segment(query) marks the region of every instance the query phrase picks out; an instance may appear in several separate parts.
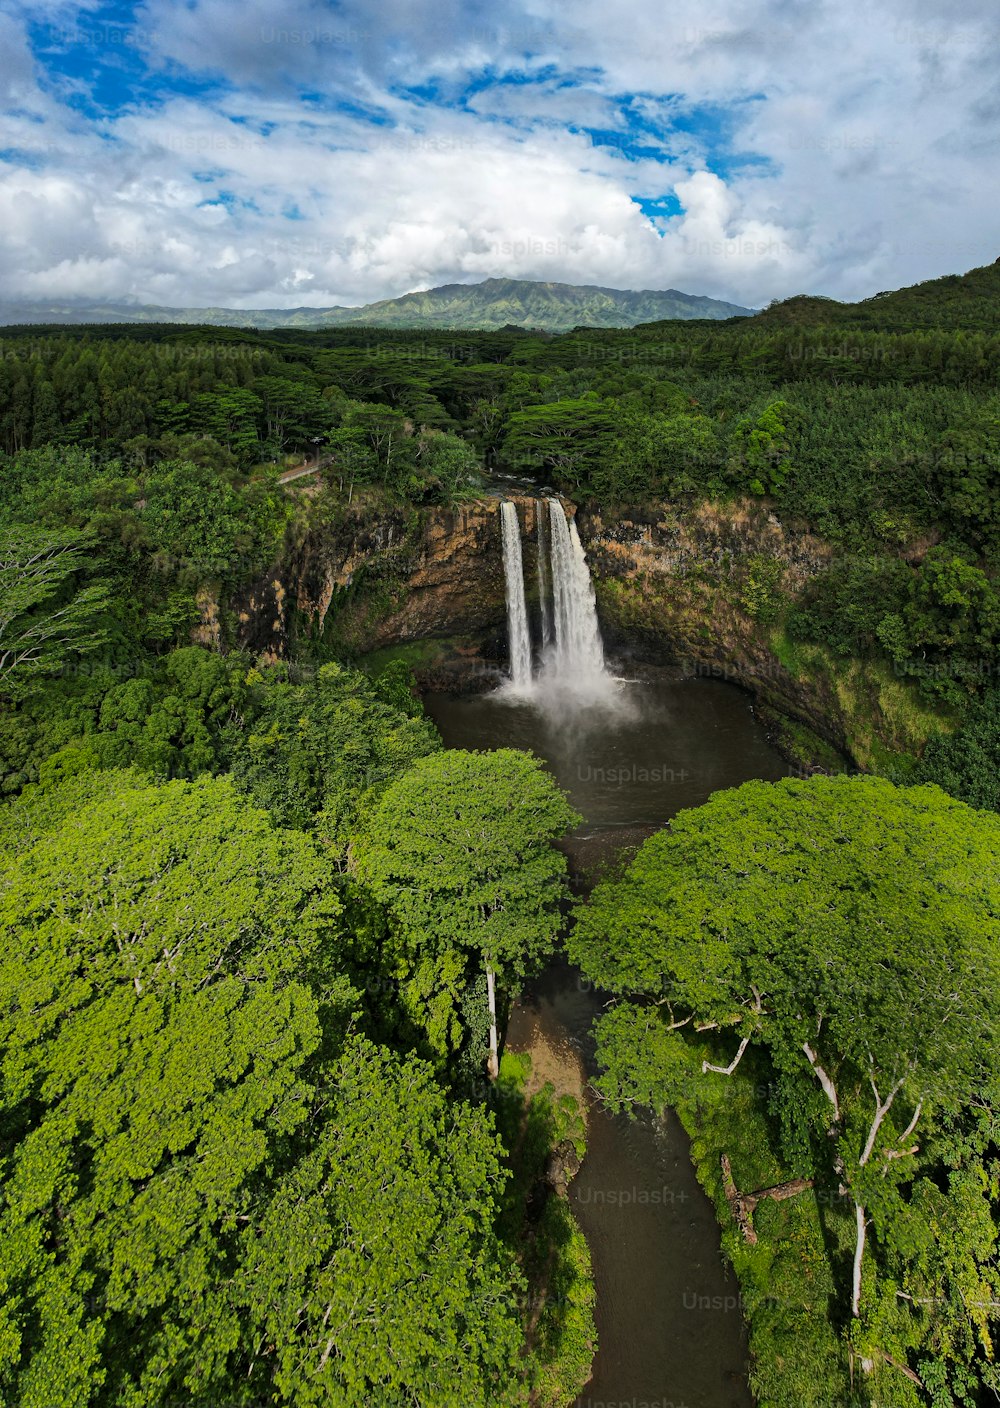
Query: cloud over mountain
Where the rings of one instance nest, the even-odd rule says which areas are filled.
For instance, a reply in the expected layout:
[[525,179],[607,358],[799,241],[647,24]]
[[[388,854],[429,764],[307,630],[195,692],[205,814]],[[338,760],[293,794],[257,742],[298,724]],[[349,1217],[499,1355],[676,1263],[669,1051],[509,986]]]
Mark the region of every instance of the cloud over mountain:
[[666,13],[650,0],[461,4],[456,0],[292,0],[279,11],[262,0],[148,0],[144,3],[36,5],[17,0],[0,21],[0,93],[5,108],[0,170],[0,292],[9,297],[134,297],[158,303],[290,306],[358,303],[419,288],[498,275],[637,288],[677,287],[751,305],[805,289],[849,298],[994,259],[1000,199],[1000,109],[995,70],[1000,14],[990,0],[966,0],[955,12],[929,0],[889,0],[877,9],[858,0],[677,0]]

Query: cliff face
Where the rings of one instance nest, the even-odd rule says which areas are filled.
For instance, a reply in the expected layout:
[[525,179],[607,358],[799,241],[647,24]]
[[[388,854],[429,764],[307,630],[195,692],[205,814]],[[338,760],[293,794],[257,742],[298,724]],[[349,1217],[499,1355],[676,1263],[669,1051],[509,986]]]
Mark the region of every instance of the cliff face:
[[[821,741],[866,767],[885,749],[918,750],[929,724],[906,687],[882,668],[832,660],[822,649],[790,643],[778,625],[783,608],[831,559],[831,547],[805,531],[782,524],[759,500],[683,508],[663,505],[614,516],[581,510],[576,518],[595,582],[602,627],[608,647],[728,680],[751,690],[764,710],[806,725],[803,761]],[[375,517],[361,507],[329,527],[314,526],[289,548],[285,559],[237,604],[239,643],[253,651],[281,657],[295,641],[321,638],[330,653],[357,656],[392,646],[431,640],[445,643],[421,674],[424,685],[452,685],[459,675],[487,677],[506,657],[506,613],[499,501],[491,498],[452,510],[395,511]],[[529,604],[535,579],[535,500],[518,499]]]
[[505,636],[505,591],[498,500],[486,500],[451,510],[395,511],[374,518],[362,507],[330,527],[312,527],[289,550],[285,558],[237,603],[240,643],[251,650],[284,655],[292,637],[321,638],[331,647],[353,655],[430,638],[458,638],[480,644],[483,653],[498,652]]
[[705,503],[683,512],[668,505],[633,516],[608,518],[598,513],[580,513],[577,522],[594,578],[605,639],[611,647],[629,648],[714,677],[728,679],[753,691],[757,698],[781,713],[796,715],[840,750],[849,746],[832,692],[824,679],[797,679],[776,654],[769,627],[782,601],[796,596],[811,577],[824,569],[832,554],[828,546],[811,535],[789,531],[759,503],[752,501],[724,505]]
[[598,513],[579,513],[577,521],[594,577],[604,637],[612,647],[638,648],[699,673],[730,680],[751,691],[789,753],[803,763],[838,764],[825,745],[864,769],[877,765],[890,752],[919,752],[929,732],[942,720],[918,701],[912,685],[894,677],[887,664],[835,659],[823,647],[791,642],[780,625],[784,610],[813,577],[825,570],[834,554],[831,546],[802,528],[784,524],[758,499],[723,504],[705,503],[680,510],[671,505],[610,518]]

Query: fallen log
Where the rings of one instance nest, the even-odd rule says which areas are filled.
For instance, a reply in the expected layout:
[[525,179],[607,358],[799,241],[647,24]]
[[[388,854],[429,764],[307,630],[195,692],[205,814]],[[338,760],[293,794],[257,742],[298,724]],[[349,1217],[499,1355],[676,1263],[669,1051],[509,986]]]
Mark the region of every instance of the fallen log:
[[753,1214],[759,1202],[766,1198],[778,1201],[793,1197],[814,1186],[814,1180],[798,1178],[752,1192],[740,1192],[733,1178],[729,1157],[723,1153],[721,1160],[724,1192],[733,1217],[745,1240],[753,1246],[758,1240],[753,1224]]

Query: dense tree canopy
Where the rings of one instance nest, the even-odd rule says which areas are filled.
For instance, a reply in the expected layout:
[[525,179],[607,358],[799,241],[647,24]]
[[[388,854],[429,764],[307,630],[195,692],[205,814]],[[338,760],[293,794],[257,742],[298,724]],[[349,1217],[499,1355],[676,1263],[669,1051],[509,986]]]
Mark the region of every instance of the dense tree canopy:
[[[900,1351],[937,1360],[962,1383],[992,1343],[971,1292],[988,1300],[996,1294],[995,1230],[988,1215],[990,1141],[1000,1093],[1000,894],[997,883],[1000,818],[975,812],[930,787],[902,790],[875,778],[750,783],[714,797],[647,841],[623,877],[602,884],[579,914],[571,948],[586,973],[603,987],[628,996],[600,1025],[605,1085],[614,1104],[638,1099],[661,1105],[696,1071],[731,1077],[748,1049],[760,1046],[771,1063],[780,1089],[787,1155],[834,1189],[843,1184],[856,1222],[853,1283],[842,1292],[857,1323],[853,1342],[869,1364]],[[961,1267],[946,1271],[928,1245],[915,1265],[913,1197],[927,1198],[939,1178],[943,1218],[961,1220],[974,1186],[979,1186],[979,1214],[966,1228]],[[927,1304],[928,1283],[941,1285],[950,1275],[965,1279],[965,1333],[943,1347],[943,1321]],[[948,1171],[960,1163],[977,1175],[950,1180]],[[874,1232],[874,1257],[864,1258],[870,1230]]]
[[234,777],[287,826],[316,826],[318,834],[342,855],[351,836],[387,786],[418,759],[438,749],[441,742],[429,722],[422,717],[413,718],[377,698],[367,677],[332,663],[322,667],[312,682],[295,686],[251,675],[250,727],[239,739],[233,751]]
[[419,1059],[379,1050],[348,1032],[356,995],[339,972],[340,916],[324,855],[304,833],[279,830],[225,780],[149,786],[127,775],[105,774],[91,796],[75,781],[64,805],[30,807],[23,827],[8,824],[2,880],[0,984],[3,1247],[0,1251],[0,1380],[6,1401],[32,1408],[58,1403],[146,1408],[174,1403],[291,1403],[481,1405],[510,1402],[516,1390],[520,1328],[517,1273],[492,1228],[502,1176],[490,1118],[447,1099]]

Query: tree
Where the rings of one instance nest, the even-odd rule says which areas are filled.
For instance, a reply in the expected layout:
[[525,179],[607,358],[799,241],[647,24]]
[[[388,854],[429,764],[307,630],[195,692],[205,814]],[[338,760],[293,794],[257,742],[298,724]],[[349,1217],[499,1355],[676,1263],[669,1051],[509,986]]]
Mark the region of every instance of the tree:
[[407,417],[400,411],[375,403],[351,402],[344,414],[342,429],[360,437],[373,453],[381,476],[388,484],[403,487],[412,477],[416,446]]
[[242,490],[213,468],[182,462],[161,462],[147,475],[141,519],[154,553],[154,563],[163,574],[176,574],[188,584],[217,579],[232,585],[267,565],[278,546],[291,507],[275,486],[260,481]]
[[74,590],[75,577],[89,566],[85,551],[87,544],[72,532],[39,531],[17,526],[0,531],[0,682],[26,670],[49,670],[64,660],[69,651],[80,653],[98,648],[104,639],[98,620],[108,605],[108,592],[97,582]]
[[516,1299],[524,1283],[492,1228],[506,1176],[491,1118],[484,1110],[449,1103],[428,1065],[412,1056],[399,1058],[363,1040],[353,1040],[332,1069],[324,1117],[315,1123],[306,1151],[280,1183],[249,1241],[238,1292],[259,1332],[260,1353],[273,1344],[274,1382],[282,1401],[300,1408],[325,1408],[328,1404],[490,1408],[519,1401],[521,1333]]
[[224,779],[150,786],[111,772],[83,777],[15,805],[0,832],[0,1205],[5,1227],[0,1249],[0,1396],[28,1408],[62,1404],[147,1408],[280,1405],[508,1405],[522,1373],[518,1300],[524,1283],[493,1229],[504,1180],[499,1142],[486,1111],[450,1103],[427,1064],[378,1049],[349,1031],[358,995],[340,974],[341,918],[325,857],[309,836],[279,829]]
[[[0,1378],[8,1401],[86,1403],[103,1383],[106,1401],[156,1403],[185,1388],[201,1390],[221,1373],[240,1336],[238,1308],[224,1292],[233,1238],[274,1144],[287,1139],[309,1110],[303,1069],[322,1044],[321,1016],[351,1003],[351,991],[333,975],[328,957],[338,912],[326,893],[324,864],[305,836],[277,831],[224,781],[145,787],[107,773],[95,798],[72,813],[52,812],[52,826],[5,865],[0,917],[3,940],[0,964],[4,1235],[0,1276],[8,1288],[0,1344]],[[137,1399],[128,1399],[125,1385],[135,1374]]]
[[263,417],[264,409],[262,399],[251,391],[231,386],[219,386],[213,391],[195,395],[191,400],[191,416],[195,429],[202,430],[230,449],[242,464],[251,464],[260,451],[260,439],[258,427]]
[[351,835],[391,781],[419,758],[441,746],[435,729],[424,717],[410,717],[379,698],[371,682],[362,674],[331,663],[320,668],[314,681],[294,686],[258,674],[251,676],[250,723],[236,743],[232,771],[237,782],[284,825],[314,829],[338,859],[343,857]]
[[271,375],[257,378],[253,383],[254,394],[261,398],[263,405],[263,442],[277,457],[289,446],[305,446],[312,437],[323,438],[332,421],[332,407],[310,381],[305,381]]
[[367,485],[373,482],[379,477],[379,462],[376,452],[363,432],[359,428],[349,429],[340,428],[331,432],[327,438],[327,452],[329,459],[323,473],[324,479],[331,484],[336,480],[341,493],[346,480],[348,486],[348,503],[352,501],[355,484]]
[[615,417],[615,437],[606,456],[593,466],[588,481],[604,501],[618,499],[636,499],[661,494],[676,496],[697,486],[700,475],[712,465],[716,452],[716,436],[711,422],[705,416],[686,413],[664,414],[647,412],[630,405],[619,404]]
[[482,967],[486,975],[490,1050],[488,1069],[494,1079],[498,1068],[496,981],[510,992],[551,953],[560,925],[560,905],[565,893],[565,859],[551,844],[579,820],[536,758],[506,748],[488,753],[447,751],[421,759],[387,790],[353,849],[356,873],[390,912],[409,972],[411,988],[420,995],[433,1041],[440,1049],[455,1041],[457,996],[471,960]]
[[560,400],[515,411],[509,416],[507,432],[502,448],[502,457],[508,463],[534,473],[546,467],[556,470],[562,478],[571,483],[583,482],[610,450],[614,442],[615,428],[614,406],[590,392],[576,399]]
[[427,431],[420,437],[417,462],[418,469],[425,481],[426,492],[437,501],[449,502],[457,495],[479,481],[480,460],[472,446],[458,436],[438,431]]
[[954,796],[976,807],[1000,811],[1000,690],[993,684],[970,704],[959,728],[954,733],[936,733],[931,736],[916,767],[913,780],[935,783]]
[[[221,772],[241,738],[246,696],[247,659],[235,654],[224,656],[198,646],[186,646],[169,653],[155,666],[124,680],[96,669],[89,682],[88,693],[68,699],[61,719],[56,709],[41,721],[50,739],[63,739],[68,726],[75,722],[78,731],[71,741],[45,756],[46,732],[40,737],[39,779],[44,785],[87,768],[136,768],[160,779],[195,777],[205,772]],[[61,703],[50,695],[39,701],[39,705]]]
[[751,493],[759,495],[780,493],[793,467],[790,437],[801,421],[801,411],[780,399],[769,404],[758,418],[745,417],[737,427],[733,448],[734,456],[733,470],[742,488],[746,483]]
[[[872,1220],[886,1243],[920,1165],[921,1148],[938,1149],[977,1101],[995,1109],[1000,1023],[1000,915],[994,885],[1000,818],[977,813],[930,786],[901,791],[879,778],[820,778],[746,784],[676,818],[668,829],[647,841],[624,877],[601,884],[579,916],[569,951],[600,986],[657,1002],[661,1042],[675,1051],[701,1033],[701,1072],[731,1076],[751,1045],[766,1051],[799,1124],[812,1128],[818,1166],[854,1200],[855,1246],[849,1305],[854,1320],[877,1303],[877,1275],[864,1292],[865,1251]],[[619,1099],[647,1058],[628,1046],[648,1019],[616,1015],[604,1054],[617,1069]]]

